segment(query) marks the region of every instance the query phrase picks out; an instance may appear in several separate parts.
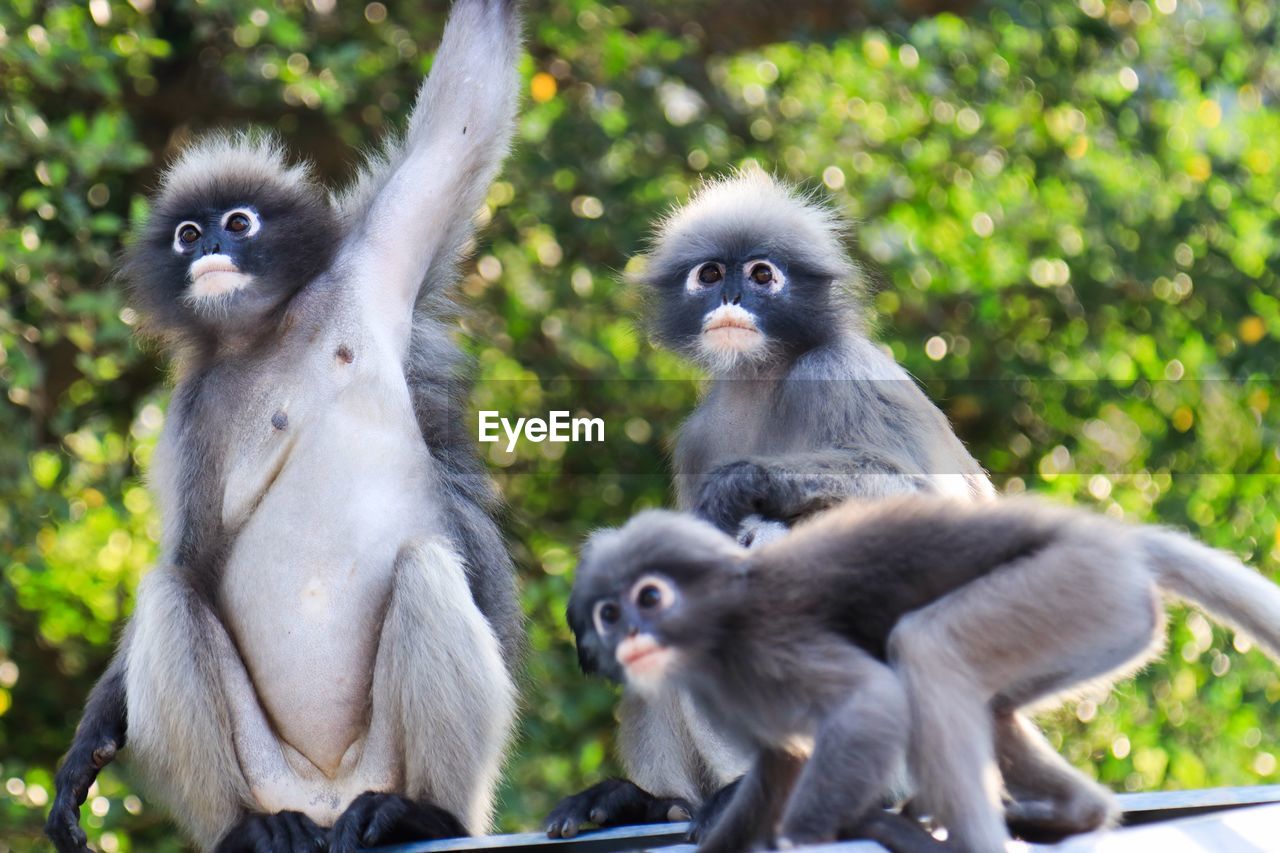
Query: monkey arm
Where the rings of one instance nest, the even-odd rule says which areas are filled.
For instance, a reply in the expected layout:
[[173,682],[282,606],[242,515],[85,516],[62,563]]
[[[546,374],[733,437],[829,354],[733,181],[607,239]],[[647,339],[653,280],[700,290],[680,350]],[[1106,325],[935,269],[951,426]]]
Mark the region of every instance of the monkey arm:
[[406,337],[420,289],[443,286],[452,276],[457,257],[473,230],[473,219],[506,152],[513,127],[517,101],[519,26],[515,0],[456,0],[429,75],[419,92],[404,140],[370,161],[354,187],[338,200],[340,214],[349,227],[337,266],[361,281],[375,311]]
[[770,839],[771,831],[780,816],[796,778],[805,764],[804,758],[782,750],[764,749],[758,755],[750,771],[736,785],[732,797],[721,818],[715,822],[708,836],[698,844],[700,853],[731,853],[752,848],[753,843]]
[[927,476],[909,470],[887,455],[860,449],[835,449],[822,451],[743,459],[717,466],[705,477],[693,511],[728,533],[735,534],[743,520],[752,515],[792,523],[854,497],[875,499],[919,491],[933,491]]
[[44,829],[60,853],[87,851],[87,837],[79,822],[79,810],[100,770],[113,760],[118,750],[125,746],[127,728],[123,654],[118,652],[106,672],[90,693],[85,710],[72,743],[55,777],[56,796]]

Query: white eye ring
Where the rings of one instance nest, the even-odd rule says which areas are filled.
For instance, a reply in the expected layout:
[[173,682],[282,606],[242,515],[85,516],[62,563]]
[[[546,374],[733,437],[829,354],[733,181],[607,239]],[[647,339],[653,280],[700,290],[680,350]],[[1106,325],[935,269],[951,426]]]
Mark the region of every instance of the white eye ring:
[[237,208],[228,211],[224,214],[221,220],[221,225],[225,230],[230,219],[237,214],[242,215],[249,221],[249,226],[244,232],[231,232],[240,237],[250,237],[255,235],[260,229],[261,225],[260,220],[255,211],[249,208]]
[[[617,602],[610,599],[598,601],[592,610],[592,619],[597,634],[603,637],[612,631],[622,616],[621,609]],[[605,607],[611,607],[617,612],[617,617],[610,623],[606,624],[604,613]]]
[[[745,279],[759,286],[768,288],[770,292],[777,292],[785,285],[786,279],[780,269],[768,259],[754,259],[743,265],[743,275]],[[771,281],[766,284],[756,283],[752,275],[756,269],[762,265],[768,268],[772,275]]]
[[[696,265],[687,273],[685,288],[687,293],[699,293],[718,286],[723,283],[725,276],[725,269],[721,263],[714,261],[707,261]],[[715,282],[707,283],[702,282],[699,277],[702,271],[710,266],[717,270],[719,277]]]
[[186,243],[182,242],[180,235],[185,228],[189,226],[195,229],[197,233],[197,242],[203,233],[199,225],[192,221],[187,220],[179,223],[174,232],[173,247],[174,251],[184,255],[188,249],[194,247],[195,241],[191,243]]
[[[674,587],[667,579],[657,575],[646,575],[639,579],[631,589],[630,598],[639,610],[659,609],[664,610],[671,606],[676,600],[676,592]],[[658,597],[657,602],[646,602],[642,600],[650,589],[657,589]]]

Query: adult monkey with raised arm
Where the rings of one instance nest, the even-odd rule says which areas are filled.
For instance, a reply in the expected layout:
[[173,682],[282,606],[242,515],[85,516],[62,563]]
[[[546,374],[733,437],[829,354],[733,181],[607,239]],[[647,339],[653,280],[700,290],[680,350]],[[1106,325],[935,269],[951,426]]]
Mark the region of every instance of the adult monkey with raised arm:
[[143,581],[119,652],[95,688],[58,776],[47,831],[61,852],[87,849],[77,813],[97,772],[124,747],[145,787],[200,847],[262,851],[347,850],[385,842],[484,831],[515,710],[514,676],[523,636],[511,564],[491,515],[496,497],[461,423],[460,352],[449,336],[448,292],[476,212],[507,149],[517,101],[518,16],[512,0],[457,0],[405,134],[374,156],[350,190],[332,198],[268,139],[219,136],[190,147],[166,173],[149,221],[127,251],[122,272],[147,329],[164,343],[175,361],[177,383],[150,475],[165,516],[161,562]]
[[[944,415],[869,335],[857,269],[842,246],[843,223],[835,211],[756,170],[708,183],[685,205],[661,222],[639,279],[652,296],[651,329],[655,340],[701,364],[712,376],[707,394],[680,430],[673,463],[679,504],[748,544],[775,537],[785,528],[851,497],[876,499],[919,491],[972,499],[994,494],[983,471],[954,434]],[[546,821],[550,835],[572,835],[586,822],[608,824],[678,818],[719,792],[699,817],[698,832],[732,793],[725,786],[746,771],[749,762],[702,719],[685,694],[672,689],[643,697],[628,689],[621,704],[620,753],[631,780],[609,779],[561,802]],[[1092,811],[1077,804],[1092,795],[1054,777],[1044,783],[1061,795],[1063,822]],[[1029,724],[1025,737],[1039,740]]]

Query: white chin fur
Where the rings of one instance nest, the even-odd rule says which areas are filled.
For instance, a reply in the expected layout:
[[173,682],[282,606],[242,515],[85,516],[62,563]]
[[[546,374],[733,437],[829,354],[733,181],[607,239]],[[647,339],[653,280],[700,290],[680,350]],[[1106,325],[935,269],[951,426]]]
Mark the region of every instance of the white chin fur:
[[699,347],[705,360],[717,368],[727,368],[741,360],[759,358],[765,347],[765,339],[751,314],[737,305],[722,305],[707,315],[703,323],[703,330],[699,340]]
[[241,272],[221,271],[213,271],[205,273],[194,279],[188,290],[189,297],[197,300],[223,298],[248,286],[252,281],[252,276]]
[[[647,654],[623,664],[622,654],[618,657],[625,670],[627,683],[642,694],[650,695],[658,692],[665,682],[676,655],[673,649],[659,645],[646,639],[640,640]],[[623,641],[627,644],[635,641]]]
[[188,289],[188,298],[198,300],[223,298],[249,285],[252,281],[252,276],[241,272],[229,256],[222,254],[214,254],[202,257],[192,262],[188,271],[192,283]]

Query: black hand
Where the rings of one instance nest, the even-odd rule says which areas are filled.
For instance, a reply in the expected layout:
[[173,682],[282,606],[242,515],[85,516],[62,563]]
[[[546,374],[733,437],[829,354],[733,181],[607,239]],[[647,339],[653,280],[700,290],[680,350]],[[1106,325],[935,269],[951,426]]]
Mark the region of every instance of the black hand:
[[553,810],[546,821],[547,836],[553,838],[570,838],[576,836],[582,825],[593,824],[602,827],[625,824],[652,823],[687,820],[693,810],[687,801],[677,798],[657,798],[626,779],[612,778],[596,784],[580,793],[564,798]]
[[327,832],[318,826],[306,815],[295,811],[284,811],[276,814],[263,814],[257,813],[248,815],[221,840],[216,849],[216,853],[314,853],[327,847]]
[[765,467],[748,460],[742,460],[717,467],[708,474],[694,507],[694,513],[731,535],[736,534],[743,519],[752,514],[769,515],[766,507],[770,486],[769,472]]
[[416,802],[400,795],[369,791],[358,796],[339,818],[330,833],[329,846],[332,853],[346,853],[368,847],[405,842],[467,836],[467,830],[452,813],[434,804]]

